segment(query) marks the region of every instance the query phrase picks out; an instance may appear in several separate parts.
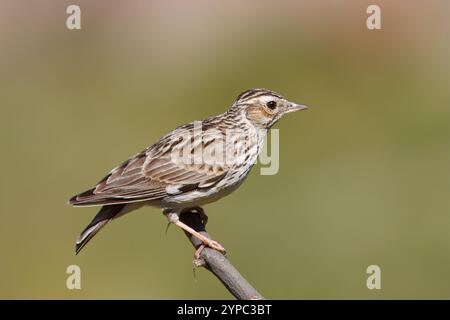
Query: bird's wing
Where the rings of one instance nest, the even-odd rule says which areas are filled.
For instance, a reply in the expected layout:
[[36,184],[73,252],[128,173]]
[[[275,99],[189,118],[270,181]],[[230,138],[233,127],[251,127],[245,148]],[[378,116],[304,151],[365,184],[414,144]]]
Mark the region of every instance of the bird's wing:
[[174,195],[193,190],[211,187],[224,178],[229,169],[226,163],[223,138],[219,132],[199,132],[195,138],[193,127],[189,126],[180,128],[162,138],[156,143],[144,151],[136,155],[114,169],[92,189],[73,197],[70,201],[71,204],[80,206],[87,205],[98,205],[153,200],[160,199],[170,195]]

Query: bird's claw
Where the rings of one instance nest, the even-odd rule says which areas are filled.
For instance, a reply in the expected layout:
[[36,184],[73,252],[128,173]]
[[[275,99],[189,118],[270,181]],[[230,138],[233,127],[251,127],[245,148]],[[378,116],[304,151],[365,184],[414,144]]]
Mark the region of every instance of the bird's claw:
[[216,241],[212,240],[208,240],[203,243],[199,246],[195,252],[194,256],[194,260],[193,263],[195,267],[203,266],[205,263],[204,259],[201,257],[201,253],[204,249],[206,247],[210,247],[210,248],[218,251],[224,255],[226,255],[226,251],[225,248]]
[[218,251],[224,255],[226,255],[226,249],[220,244],[216,241],[212,240],[209,240],[206,244],[205,242],[205,246],[207,246],[213,249]]
[[196,268],[198,268],[206,265],[206,263],[204,259],[202,258],[194,258],[193,263],[194,270]]
[[218,251],[224,255],[226,255],[226,251],[224,247],[216,241],[212,240],[207,240],[209,241],[205,241],[205,243],[201,244],[195,252],[194,256],[193,265],[194,269],[200,267],[205,266],[206,264],[205,260],[201,257],[201,253],[206,247],[210,247],[210,248]]

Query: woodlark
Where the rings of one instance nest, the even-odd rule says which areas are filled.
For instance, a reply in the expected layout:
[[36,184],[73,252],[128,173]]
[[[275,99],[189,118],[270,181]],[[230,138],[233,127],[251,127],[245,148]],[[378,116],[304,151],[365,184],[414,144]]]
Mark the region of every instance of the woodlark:
[[285,114],[299,110],[307,109],[308,107],[291,102],[274,92],[266,89],[253,89],[241,93],[226,113],[200,121],[191,123],[177,128],[143,151],[134,156],[115,168],[94,187],[71,198],[68,202],[75,206],[102,206],[99,212],[81,234],[76,242],[76,254],[80,251],[96,233],[110,221],[145,205],[160,207],[170,222],[180,227],[201,240],[204,245],[225,253],[224,248],[218,243],[202,235],[180,221],[178,216],[184,209],[195,208],[203,212],[199,206],[215,201],[231,193],[243,182],[256,161],[268,130]]

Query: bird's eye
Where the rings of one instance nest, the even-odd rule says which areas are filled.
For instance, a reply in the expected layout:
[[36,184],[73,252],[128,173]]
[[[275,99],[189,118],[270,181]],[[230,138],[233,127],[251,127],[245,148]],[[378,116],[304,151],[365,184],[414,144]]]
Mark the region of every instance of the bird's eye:
[[269,109],[273,110],[277,107],[277,103],[274,101],[270,101],[266,104]]

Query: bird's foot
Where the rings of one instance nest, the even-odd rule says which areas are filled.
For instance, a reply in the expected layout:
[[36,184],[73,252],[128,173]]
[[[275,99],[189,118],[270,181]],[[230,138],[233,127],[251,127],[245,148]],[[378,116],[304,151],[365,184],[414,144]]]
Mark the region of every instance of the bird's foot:
[[[207,238],[208,239],[208,243],[207,241],[206,246],[218,251],[224,255],[226,255],[226,249],[219,243],[218,242]],[[201,254],[201,251],[200,252]]]
[[197,249],[195,252],[194,256],[193,265],[194,269],[197,268],[201,267],[206,265],[206,264],[205,260],[201,257],[201,252],[204,250],[205,246],[204,244],[201,244]]
[[194,256],[193,265],[194,269],[197,268],[207,265],[201,254],[206,247],[209,247],[213,249],[218,251],[224,255],[226,255],[226,251],[224,247],[217,242],[213,240],[212,240],[207,244],[201,244],[197,249],[195,252]]
[[[174,224],[181,228],[202,242],[202,245],[197,249],[196,253],[196,257],[199,256],[204,247],[209,247],[220,252],[224,255],[227,253],[224,247],[216,241],[215,241],[196,231],[189,226],[179,220],[178,214],[171,212],[166,212],[165,215],[169,221],[169,222]],[[206,216],[204,213],[203,212],[204,216]]]
[[203,243],[196,250],[194,255],[193,266],[195,268],[201,267],[206,265],[205,261],[201,256],[202,251],[207,247],[209,247],[213,249],[218,251],[224,255],[226,255],[226,251],[224,247],[217,242],[213,240],[210,239],[208,243],[207,244]]
[[[226,255],[226,250],[221,244],[216,241],[209,239],[205,237],[207,240],[207,241],[202,243],[198,248],[195,253],[194,256],[195,259],[200,259],[202,251],[207,247],[211,248],[218,251],[224,255]],[[204,241],[201,239],[200,239],[200,240]]]
[[195,261],[200,260],[201,260],[201,253],[205,247],[204,243],[203,245],[202,243],[197,249],[195,252],[194,257],[194,264],[195,266]]

